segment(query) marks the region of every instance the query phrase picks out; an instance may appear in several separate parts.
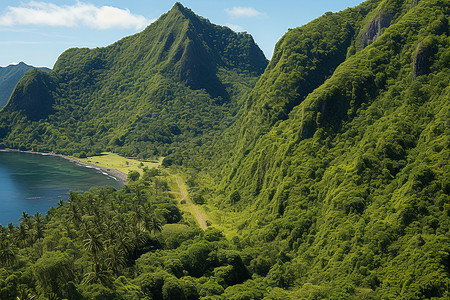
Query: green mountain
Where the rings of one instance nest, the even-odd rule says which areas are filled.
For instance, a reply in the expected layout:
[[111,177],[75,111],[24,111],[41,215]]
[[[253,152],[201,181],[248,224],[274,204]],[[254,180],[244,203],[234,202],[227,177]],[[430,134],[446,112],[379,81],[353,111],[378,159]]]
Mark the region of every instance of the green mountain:
[[[181,179],[157,170],[144,170],[142,175],[130,173],[129,184],[119,191],[109,188],[95,188],[83,194],[70,193],[68,201],[49,211],[45,218],[23,214],[19,227],[0,228],[0,298],[28,297],[86,299],[449,299],[450,275],[450,67],[449,6],[447,0],[369,0],[358,6],[336,13],[328,13],[306,25],[288,31],[276,46],[273,58],[261,76],[266,60],[250,53],[260,53],[248,35],[232,34],[232,45],[245,45],[246,53],[221,44],[230,30],[212,25],[178,4],[142,33],[101,49],[73,49],[63,53],[52,73],[29,72],[17,86],[8,106],[2,111],[3,146],[44,147],[71,152],[80,144],[86,152],[105,147],[126,153],[153,155],[143,146],[152,145],[154,153],[169,153],[170,162],[183,164],[191,199],[198,204],[213,224],[205,231],[199,229],[191,215],[178,211],[185,198],[173,201]],[[201,52],[209,60],[192,59]],[[200,171],[197,162],[202,158],[206,167]],[[161,121],[166,130],[156,131]],[[162,140],[154,138],[158,131]]]
[[91,154],[109,149],[130,156],[150,157],[154,155],[166,155],[177,150],[196,147],[211,139],[212,135],[227,127],[267,64],[267,60],[250,35],[243,33],[236,33],[228,28],[215,25],[177,3],[168,13],[163,15],[141,33],[125,38],[105,48],[87,49],[69,49],[59,57],[51,73],[36,71],[28,73],[18,84],[8,104],[2,112],[1,117],[5,126],[3,130],[3,146],[17,148],[52,150],[64,153],[79,153],[84,151]]
[[279,287],[287,290],[280,299],[326,298],[367,297],[394,299],[422,299],[434,297],[448,297],[450,236],[449,207],[450,202],[449,141],[450,131],[449,10],[448,1],[388,1],[367,1],[359,6],[336,14],[328,13],[307,25],[289,31],[276,46],[273,59],[251,93],[245,105],[242,120],[230,136],[232,158],[224,161],[215,179],[223,181],[209,201],[218,207],[229,207],[229,211],[237,210],[235,226],[244,240],[258,250],[257,261],[268,260],[271,267],[264,272],[265,280],[255,279],[253,283]]
[[[4,107],[8,101],[13,91],[15,86],[27,71],[34,69],[35,67],[26,64],[22,62],[18,63],[20,64],[14,65],[10,65],[6,67],[0,67],[0,108]],[[38,68],[46,72],[50,72],[50,69],[46,68]]]

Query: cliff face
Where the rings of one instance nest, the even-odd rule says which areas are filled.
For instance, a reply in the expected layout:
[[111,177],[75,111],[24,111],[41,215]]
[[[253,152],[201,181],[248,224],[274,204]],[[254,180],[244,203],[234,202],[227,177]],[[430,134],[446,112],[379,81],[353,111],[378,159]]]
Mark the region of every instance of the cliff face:
[[387,27],[391,24],[392,18],[392,16],[388,15],[384,12],[385,5],[384,3],[380,10],[368,25],[366,30],[363,33],[361,38],[362,38],[363,43],[364,47],[365,47],[371,44],[376,41],[381,34],[382,33],[382,29]]
[[413,72],[412,76],[414,80],[417,77],[428,73],[430,66],[432,63],[431,59],[433,55],[436,51],[436,39],[432,37],[428,37],[419,43],[415,52],[413,59]]

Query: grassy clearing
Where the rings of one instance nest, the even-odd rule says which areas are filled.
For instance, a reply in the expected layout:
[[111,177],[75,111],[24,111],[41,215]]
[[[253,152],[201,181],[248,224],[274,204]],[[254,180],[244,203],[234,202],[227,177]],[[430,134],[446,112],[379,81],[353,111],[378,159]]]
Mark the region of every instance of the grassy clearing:
[[130,171],[137,171],[142,174],[142,170],[144,167],[153,168],[158,168],[162,164],[163,157],[161,157],[157,160],[153,161],[142,161],[135,159],[126,158],[114,153],[105,152],[100,155],[86,158],[76,158],[82,162],[94,164],[99,166],[118,170],[126,174]]
[[[197,207],[201,213],[207,216],[209,221],[212,225],[214,227],[222,231],[228,240],[231,240],[234,236],[241,237],[249,233],[248,231],[238,229],[247,219],[242,217],[243,213],[242,211],[234,211],[230,209],[229,205],[224,205],[220,203],[227,203],[227,199],[212,197],[210,193],[209,195],[204,195],[207,203],[203,205],[197,205]],[[213,190],[217,184],[213,178],[204,173],[200,174],[197,174],[198,185]],[[216,191],[215,195],[221,194]],[[244,212],[244,214],[251,213],[249,212]]]
[[[184,179],[180,176],[172,173],[168,180],[169,188],[174,195],[180,209],[182,211],[185,213],[185,218],[190,222],[194,221],[196,225],[200,226],[203,230],[207,227],[206,222],[210,222],[208,217],[202,207],[198,205],[193,204],[189,197],[188,191]],[[180,178],[181,189],[183,190],[184,196],[183,198],[178,183],[178,178]],[[201,216],[198,216],[197,209]]]
[[244,232],[240,232],[237,228],[243,221],[242,212],[233,212],[226,209],[221,209],[211,204],[201,205],[202,212],[208,215],[210,221],[215,228],[222,230],[227,239],[231,240],[235,236],[241,236]]

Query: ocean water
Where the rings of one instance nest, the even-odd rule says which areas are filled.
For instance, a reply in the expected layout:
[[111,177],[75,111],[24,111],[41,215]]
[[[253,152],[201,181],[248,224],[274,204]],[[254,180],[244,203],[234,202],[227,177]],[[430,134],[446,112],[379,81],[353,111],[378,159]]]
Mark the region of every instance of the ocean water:
[[106,175],[95,169],[82,166],[59,157],[35,154],[14,152],[0,152],[0,224],[5,227],[11,222],[17,225],[22,214],[25,210],[28,214],[33,215],[39,211],[43,216],[49,208],[53,206],[57,206],[59,200],[67,201],[68,190],[79,191],[85,191],[94,186],[112,186],[116,188],[120,188],[124,185],[113,177]]

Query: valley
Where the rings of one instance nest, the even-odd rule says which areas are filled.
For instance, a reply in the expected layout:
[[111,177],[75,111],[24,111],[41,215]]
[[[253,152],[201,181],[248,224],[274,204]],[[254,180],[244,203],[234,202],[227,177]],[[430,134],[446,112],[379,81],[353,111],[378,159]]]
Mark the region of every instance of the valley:
[[450,279],[450,37],[448,0],[369,0],[336,13],[328,12],[305,25],[288,30],[275,46],[273,57],[268,61],[251,35],[214,24],[179,3],[141,32],[101,48],[71,48],[62,53],[51,72],[30,71],[19,81],[7,105],[0,112],[0,148],[54,152],[129,174],[124,188],[95,187],[84,193],[70,192],[65,202],[42,215],[23,215],[18,226],[0,227],[0,298],[13,299],[20,294],[41,299],[237,299],[448,299]]

